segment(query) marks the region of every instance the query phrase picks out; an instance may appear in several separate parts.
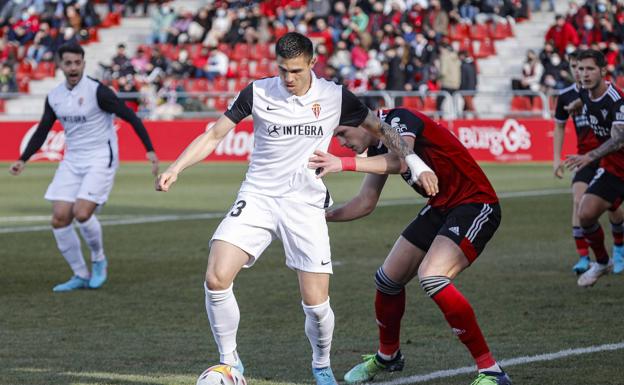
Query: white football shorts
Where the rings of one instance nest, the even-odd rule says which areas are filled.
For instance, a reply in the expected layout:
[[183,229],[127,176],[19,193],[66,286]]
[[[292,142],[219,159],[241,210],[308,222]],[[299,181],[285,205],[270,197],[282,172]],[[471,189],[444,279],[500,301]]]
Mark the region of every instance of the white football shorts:
[[74,202],[79,199],[95,202],[98,206],[106,202],[113,186],[116,170],[116,166],[114,163],[110,168],[106,164],[86,165],[78,167],[62,160],[53,179],[48,188],[45,194],[45,199],[51,201],[59,201]]
[[283,198],[277,198],[249,192],[239,192],[237,199],[216,230],[211,240],[221,240],[237,246],[253,257],[244,267],[251,267],[274,239],[278,238],[282,241],[286,258],[286,264],[289,268],[306,272],[321,273],[332,273],[331,255],[329,238],[324,209],[315,207],[307,204]]

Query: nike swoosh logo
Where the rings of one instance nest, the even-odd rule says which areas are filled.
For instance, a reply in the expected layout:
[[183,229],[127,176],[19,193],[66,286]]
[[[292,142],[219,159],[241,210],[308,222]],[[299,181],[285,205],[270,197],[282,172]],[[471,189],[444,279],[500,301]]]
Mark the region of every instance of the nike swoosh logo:
[[280,109],[280,107],[272,108],[269,106],[266,107],[267,111],[272,111]]
[[321,264],[322,265],[324,266],[330,263],[332,261],[330,260],[328,261],[322,261]]

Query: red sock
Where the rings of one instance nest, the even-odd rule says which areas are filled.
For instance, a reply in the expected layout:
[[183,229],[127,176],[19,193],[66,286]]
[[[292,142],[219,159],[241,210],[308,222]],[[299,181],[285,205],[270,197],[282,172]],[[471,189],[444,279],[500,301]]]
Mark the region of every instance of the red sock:
[[573,236],[575,241],[577,253],[578,253],[580,257],[589,256],[589,245],[584,235],[581,227],[574,226],[573,229]]
[[620,246],[624,245],[624,222],[622,222],[618,224],[611,223],[612,232],[614,245],[619,247]]
[[483,335],[477,323],[476,317],[471,306],[464,296],[450,283],[432,297],[443,313],[446,319],[454,332],[468,349],[475,360],[478,369],[484,369],[492,366],[496,363],[490,351]]
[[604,240],[604,233],[599,223],[596,223],[595,225],[588,227],[584,227],[583,230],[586,238],[591,248],[594,252],[597,262],[601,264],[607,264],[609,261],[609,257],[605,247]]
[[405,288],[397,295],[392,295],[384,294],[377,289],[375,301],[375,308],[377,323],[379,331],[379,351],[386,355],[391,355],[399,349],[400,343],[400,325],[402,317],[404,313],[406,299]]

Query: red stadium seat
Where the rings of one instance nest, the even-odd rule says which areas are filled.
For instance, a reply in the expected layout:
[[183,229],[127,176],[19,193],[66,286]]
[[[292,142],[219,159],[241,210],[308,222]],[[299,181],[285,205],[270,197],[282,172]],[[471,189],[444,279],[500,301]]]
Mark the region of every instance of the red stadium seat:
[[98,28],[93,27],[88,29],[88,42],[91,43],[95,43],[100,41],[99,39]]
[[424,102],[422,109],[424,111],[436,111],[438,110],[437,105],[436,98],[434,97],[425,97]]
[[4,99],[0,99],[0,113],[4,113],[5,111],[5,101]]
[[474,52],[474,57],[478,59],[487,57],[496,54],[496,52],[493,41],[491,39],[487,38],[482,41],[475,41],[474,44],[475,45]]
[[532,104],[532,110],[536,112],[541,112],[543,109],[543,102],[541,97],[537,96],[535,97],[533,97]]
[[251,47],[248,44],[244,43],[237,43],[232,51],[230,55],[230,59],[234,61],[240,61],[243,59],[249,59],[250,57],[250,51]]
[[224,77],[218,77],[214,79],[212,83],[212,87],[211,91],[218,92],[223,92],[228,91],[228,83],[226,78]]
[[243,89],[250,83],[250,80],[251,79],[242,77],[237,79],[234,82],[232,91],[235,92],[239,92]]
[[241,61],[237,63],[236,70],[235,68],[236,77],[241,78],[249,78],[250,76],[250,64],[248,59],[242,59]]
[[468,25],[466,24],[461,23],[457,23],[455,24],[451,24],[449,27],[449,38],[452,40],[462,40],[470,37],[470,30]]
[[226,111],[229,103],[229,99],[226,97],[218,97],[214,99],[214,109],[221,112]]
[[266,43],[258,43],[252,47],[251,50],[249,57],[253,60],[260,61],[260,60],[271,59],[273,55],[272,55],[270,46]]
[[470,29],[470,38],[474,40],[483,40],[487,38],[489,38],[489,34],[487,26],[484,24],[474,24]]
[[22,93],[29,93],[30,89],[29,87],[29,83],[30,79],[27,77],[25,77],[18,81],[18,91]]
[[529,111],[532,109],[532,105],[531,100],[528,96],[513,96],[511,101],[511,105],[510,107],[511,111]]
[[408,96],[410,97],[405,97],[404,96],[402,105],[405,107],[409,108],[413,108],[418,110],[422,110],[423,108],[423,103],[421,97],[415,96]]

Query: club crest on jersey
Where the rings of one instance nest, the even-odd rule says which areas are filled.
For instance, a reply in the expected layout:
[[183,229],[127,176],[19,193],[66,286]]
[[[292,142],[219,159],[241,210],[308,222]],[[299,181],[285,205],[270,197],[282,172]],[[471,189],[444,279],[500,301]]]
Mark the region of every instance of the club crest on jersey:
[[319,103],[314,103],[312,106],[312,110],[316,118],[317,119],[318,119],[320,114],[321,108],[321,107]]
[[604,109],[601,109],[601,114],[602,112],[603,119],[606,119],[608,114],[608,111]]
[[81,106],[82,106],[83,102],[84,102],[84,98],[82,97],[81,96],[78,100],[78,105]]

